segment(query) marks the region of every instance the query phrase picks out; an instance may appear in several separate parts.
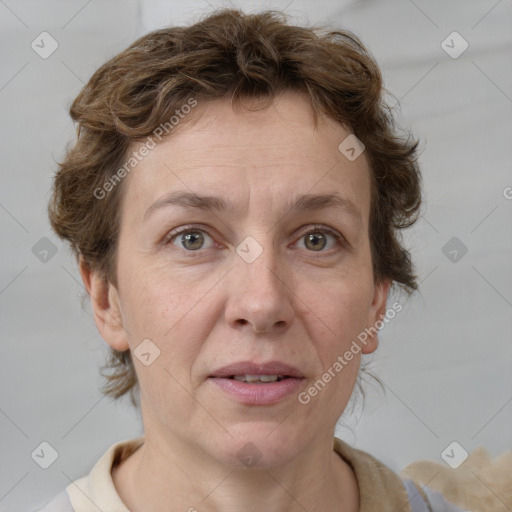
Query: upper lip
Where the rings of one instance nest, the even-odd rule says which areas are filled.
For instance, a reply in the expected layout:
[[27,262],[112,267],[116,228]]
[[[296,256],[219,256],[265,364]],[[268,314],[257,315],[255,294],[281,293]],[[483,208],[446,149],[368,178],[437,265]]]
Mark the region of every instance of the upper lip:
[[233,363],[216,370],[209,375],[209,377],[216,377],[220,378],[225,377],[229,377],[239,375],[278,375],[299,378],[304,378],[303,374],[295,367],[279,361],[273,361],[259,364],[249,361],[241,361],[239,362]]

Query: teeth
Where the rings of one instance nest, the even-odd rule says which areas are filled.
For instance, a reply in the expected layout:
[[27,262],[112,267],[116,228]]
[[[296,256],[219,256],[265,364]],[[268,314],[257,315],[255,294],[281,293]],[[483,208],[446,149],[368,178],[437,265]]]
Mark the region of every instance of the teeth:
[[250,383],[261,382],[275,382],[282,379],[283,377],[279,375],[251,375],[247,374],[245,375],[237,375],[233,377],[237,381]]
[[260,377],[259,375],[259,380],[261,380],[263,382],[273,382],[278,380],[279,378],[279,376],[275,375],[261,375]]

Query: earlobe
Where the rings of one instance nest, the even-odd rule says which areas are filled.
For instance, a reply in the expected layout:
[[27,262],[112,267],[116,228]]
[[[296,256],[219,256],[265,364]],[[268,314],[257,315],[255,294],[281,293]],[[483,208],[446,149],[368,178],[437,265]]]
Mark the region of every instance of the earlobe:
[[374,295],[368,317],[367,327],[365,331],[367,335],[366,342],[362,346],[362,354],[369,354],[373,352],[377,349],[379,343],[378,332],[382,321],[386,314],[387,299],[389,290],[391,285],[391,280],[387,279],[375,283]]
[[105,280],[102,276],[80,257],[79,262],[79,270],[86,289],[90,297],[95,323],[100,334],[105,341],[115,350],[122,351],[129,349],[127,332],[123,325],[123,320],[119,303],[119,299],[117,290],[109,281]]

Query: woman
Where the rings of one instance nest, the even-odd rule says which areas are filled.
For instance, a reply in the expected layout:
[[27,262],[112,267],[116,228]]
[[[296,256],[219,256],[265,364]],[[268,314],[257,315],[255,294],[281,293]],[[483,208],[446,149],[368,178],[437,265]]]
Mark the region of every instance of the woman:
[[78,139],[59,167],[49,212],[53,229],[74,248],[99,332],[113,350],[105,392],[116,398],[130,392],[134,402],[140,398],[145,437],[113,445],[87,476],[73,483],[43,510],[190,511],[391,511],[428,510],[426,501],[436,494],[403,480],[375,458],[334,438],[334,429],[356,385],[362,355],[377,350],[378,331],[400,304],[386,305],[391,286],[410,294],[418,287],[408,252],[401,246],[397,232],[415,222],[421,199],[415,141],[398,137],[382,96],[382,79],[376,63],[353,34],[341,31],[326,34],[290,25],[276,12],[248,15],[232,10],[214,13],[194,26],[158,30],[145,36],[101,67],[74,101],[70,114],[78,124]]

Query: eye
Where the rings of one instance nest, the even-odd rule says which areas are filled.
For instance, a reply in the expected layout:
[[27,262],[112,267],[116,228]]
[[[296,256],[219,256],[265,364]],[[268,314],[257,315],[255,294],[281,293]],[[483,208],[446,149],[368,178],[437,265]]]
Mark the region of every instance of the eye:
[[[165,244],[171,243],[184,250],[190,252],[211,247],[213,246],[213,240],[204,230],[196,228],[185,228],[180,230],[171,232],[166,239]],[[208,239],[210,241],[209,245],[205,247],[205,242],[208,243]]]
[[343,245],[343,237],[339,234],[332,230],[321,226],[315,226],[300,237],[298,244],[303,241],[305,249],[315,252],[322,252],[325,248],[326,251],[335,247],[338,245]]
[[[189,253],[198,251],[202,249],[207,249],[215,246],[215,242],[212,238],[205,230],[195,227],[188,226],[172,231],[165,237],[164,244],[171,244]],[[298,242],[299,248],[303,248],[311,252],[325,252],[338,246],[344,246],[344,237],[332,229],[321,226],[314,226],[301,236]]]

